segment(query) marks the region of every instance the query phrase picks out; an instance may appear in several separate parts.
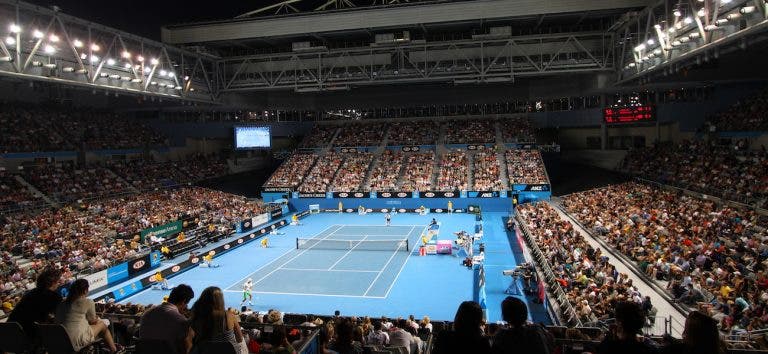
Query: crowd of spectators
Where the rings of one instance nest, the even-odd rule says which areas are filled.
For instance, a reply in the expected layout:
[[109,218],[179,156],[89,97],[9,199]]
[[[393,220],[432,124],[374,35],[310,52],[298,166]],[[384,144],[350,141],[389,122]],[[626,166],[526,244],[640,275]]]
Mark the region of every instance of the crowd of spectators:
[[340,130],[334,142],[334,146],[341,147],[373,146],[377,146],[381,144],[387,129],[387,125],[378,123],[368,124],[357,123],[355,124],[345,124]]
[[768,327],[768,272],[766,265],[768,250],[768,225],[752,211],[738,209],[648,185],[636,183],[626,183],[572,194],[563,198],[563,202],[568,211],[591,231],[603,238],[613,247],[636,262],[638,267],[653,279],[668,281],[667,286],[677,300],[692,307],[697,307],[717,320],[721,330],[738,332]]
[[159,162],[142,159],[114,162],[108,164],[109,168],[122,178],[131,186],[140,191],[153,190],[159,188],[187,184],[223,176],[227,174],[229,169],[225,158],[217,155],[209,155],[195,154],[182,160]]
[[370,165],[373,159],[373,153],[365,152],[360,152],[358,153],[348,154],[343,164],[336,175],[332,184],[332,190],[336,192],[353,192],[359,190],[363,183]]
[[451,144],[471,144],[494,143],[496,140],[496,134],[495,121],[491,120],[460,120],[456,121],[447,121],[444,126],[445,142]]
[[0,131],[0,152],[4,153],[19,152],[39,152],[69,150],[74,150],[74,147],[61,137],[57,131],[51,129],[50,121],[54,121],[58,116],[57,110],[29,109],[10,104],[3,104],[3,110],[0,114],[0,126],[4,127]]
[[396,191],[397,181],[400,176],[400,172],[403,165],[405,155],[402,151],[386,150],[379,157],[370,175],[367,186],[365,188],[366,191]]
[[550,265],[557,281],[563,289],[571,305],[582,323],[591,323],[597,320],[605,320],[611,317],[611,311],[614,303],[621,301],[631,301],[641,304],[646,301],[632,284],[632,280],[625,274],[619,273],[599,248],[593,248],[584,238],[582,234],[574,229],[572,224],[560,217],[556,210],[546,202],[518,205],[517,211]]
[[24,185],[17,181],[13,175],[8,173],[5,171],[0,171],[0,212],[16,210],[38,206],[44,203],[40,197],[35,195]]
[[718,131],[768,131],[768,100],[768,87],[757,94],[748,98],[739,101],[726,111],[715,115],[709,119],[709,123],[715,126]]
[[134,257],[147,249],[133,236],[141,230],[189,217],[202,226],[212,225],[220,230],[230,230],[233,223],[243,217],[250,217],[263,213],[265,209],[262,203],[249,201],[242,197],[203,188],[181,188],[128,196],[44,211],[37,213],[21,213],[4,216],[0,221],[0,251],[4,259],[8,255],[20,256],[31,261],[27,269],[22,269],[13,262],[3,262],[8,268],[0,272],[0,297],[9,302],[21,291],[29,289],[38,270],[53,265],[68,272],[97,271]]
[[265,187],[285,187],[294,188],[301,184],[304,178],[317,159],[317,155],[313,154],[302,154],[298,153],[291,156],[287,161],[280,165],[270,178],[265,185]]
[[391,146],[431,145],[435,144],[439,135],[439,123],[435,121],[417,121],[415,122],[396,122],[389,124],[388,140],[387,144]]
[[338,126],[334,125],[316,125],[312,130],[310,134],[305,138],[301,144],[301,147],[307,148],[320,147],[324,147],[328,145],[338,129]]
[[463,150],[458,150],[458,149],[443,155],[440,162],[440,166],[436,184],[436,190],[442,191],[467,190],[468,182],[468,164],[467,153]]
[[541,154],[539,150],[520,150],[515,149],[509,150],[505,153],[508,176],[510,183],[515,184],[547,184],[549,183],[544,164]]
[[335,152],[329,152],[318,158],[317,162],[304,179],[302,183],[298,188],[298,191],[304,193],[313,193],[326,192],[339,168],[342,164],[344,159],[343,155]]
[[123,149],[167,146],[168,142],[165,137],[158,133],[141,120],[130,118],[113,112],[78,109],[69,110],[65,109],[57,109],[58,115],[49,119],[49,123],[58,128],[61,134],[80,148],[87,150]]
[[754,204],[768,197],[768,153],[764,150],[740,150],[733,147],[717,145],[703,141],[684,141],[678,144],[664,144],[653,147],[629,151],[623,162],[623,168],[632,173],[646,178],[700,192],[720,196],[732,200]]
[[496,153],[483,151],[481,152],[477,152],[473,157],[474,166],[473,170],[473,189],[477,191],[501,191],[505,187],[502,182],[500,176],[500,166],[497,155]]
[[401,190],[406,192],[415,191],[428,191],[432,190],[433,180],[433,176],[435,165],[435,151],[430,151],[428,152],[424,152],[414,153],[407,155],[407,160],[401,184]]
[[24,173],[24,179],[30,183],[43,193],[61,202],[68,203],[84,199],[91,199],[131,192],[126,184],[104,167],[96,166],[78,167],[71,163],[56,164],[42,165],[25,168]]
[[499,126],[504,142],[514,142],[518,143],[529,142],[535,142],[535,135],[530,121],[525,117],[510,117],[506,118],[499,119]]

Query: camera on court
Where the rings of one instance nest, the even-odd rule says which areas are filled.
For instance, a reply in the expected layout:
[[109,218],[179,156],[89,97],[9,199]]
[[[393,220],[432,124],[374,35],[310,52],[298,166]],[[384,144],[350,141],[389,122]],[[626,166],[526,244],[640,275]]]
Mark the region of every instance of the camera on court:
[[504,270],[503,269],[502,274],[505,276],[511,276],[515,277],[520,276],[524,274],[524,272],[528,272],[531,270],[531,266],[527,263],[523,263],[519,265],[514,269]]

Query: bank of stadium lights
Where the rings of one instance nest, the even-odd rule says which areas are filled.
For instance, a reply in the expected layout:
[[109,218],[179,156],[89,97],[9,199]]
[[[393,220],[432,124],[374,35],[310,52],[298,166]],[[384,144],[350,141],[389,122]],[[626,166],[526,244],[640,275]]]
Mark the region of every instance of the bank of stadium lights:
[[686,24],[691,24],[693,21],[694,20],[690,17],[687,17],[682,21]]
[[700,8],[702,9],[698,10],[697,15],[698,17],[702,17],[706,16],[706,12],[705,8]]
[[140,55],[138,56],[137,57],[137,61],[140,62],[144,62],[144,57]]
[[106,62],[108,66],[114,66],[116,62],[114,59],[110,58],[108,58]]
[[154,58],[153,57],[150,61],[151,64],[154,65],[158,65],[159,62],[158,59]]
[[754,12],[756,8],[754,7],[756,6],[745,6],[738,11],[743,14],[749,14]]
[[645,44],[641,44],[637,46],[634,49],[635,51],[640,52],[646,49],[646,45]]
[[14,37],[10,36],[8,36],[7,38],[6,36],[5,43],[8,45],[14,45],[16,43],[16,39]]
[[51,34],[49,37],[49,41],[53,43],[55,43],[59,42],[60,38],[56,35],[55,34]]
[[127,69],[131,69],[131,64],[129,63],[125,63],[124,68]]
[[34,30],[33,33],[33,37],[37,39],[40,39],[44,37],[44,33],[38,30]]
[[90,62],[92,63],[96,63],[99,62],[99,57],[95,55],[92,55],[90,58]]
[[673,15],[676,17],[681,17],[682,15],[681,11],[679,9],[675,9],[673,12]]
[[44,52],[47,54],[52,54],[56,52],[56,48],[53,46],[49,44],[44,47]]
[[84,44],[83,43],[83,42],[78,39],[74,39],[73,42],[73,46],[77,48],[82,48]]
[[90,47],[91,51],[96,52],[100,51],[100,46],[98,44],[93,43]]
[[21,28],[19,25],[15,24],[11,24],[9,27],[10,32],[16,34],[21,32]]
[[121,54],[121,57],[124,59],[130,59],[131,57],[131,53],[127,51],[123,51]]

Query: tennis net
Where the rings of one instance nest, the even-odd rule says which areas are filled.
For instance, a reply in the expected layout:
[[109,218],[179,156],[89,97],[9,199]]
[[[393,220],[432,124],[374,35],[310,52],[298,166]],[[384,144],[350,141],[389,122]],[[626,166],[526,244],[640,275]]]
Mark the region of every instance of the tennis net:
[[369,240],[353,240],[331,239],[318,239],[296,238],[296,249],[339,250],[384,251],[410,251],[408,239]]

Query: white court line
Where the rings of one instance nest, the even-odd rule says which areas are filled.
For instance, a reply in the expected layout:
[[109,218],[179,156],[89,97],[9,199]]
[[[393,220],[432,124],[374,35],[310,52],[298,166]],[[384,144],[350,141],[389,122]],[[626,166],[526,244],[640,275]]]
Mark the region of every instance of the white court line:
[[324,269],[318,269],[296,268],[280,268],[283,270],[307,271],[320,271],[327,272],[325,271],[335,272],[339,272],[360,273],[376,273],[379,271],[369,270],[350,270],[336,269],[332,270]]
[[[362,226],[367,227],[381,227],[384,225],[374,224],[369,224],[365,225],[361,224],[337,224],[340,226],[351,226],[358,227]],[[389,228],[398,227],[417,227],[422,225],[396,225],[392,224],[394,225],[389,226]]]
[[[379,278],[383,272],[391,262],[395,255],[397,255],[399,251],[395,250],[388,260],[371,283],[364,294],[365,295],[369,292],[372,287],[376,282]],[[410,235],[410,234],[416,226],[412,227],[408,234]],[[409,254],[409,258],[410,256],[410,250],[408,250]]]
[[[361,295],[343,295],[327,294],[305,293],[276,292],[252,291],[252,293],[259,294],[264,294],[287,295],[312,296],[336,297],[359,298],[384,299],[384,297],[369,296]],[[243,291],[235,290],[221,290],[224,292],[229,292],[240,293]]]
[[[387,237],[394,237],[401,236],[404,234],[370,234],[366,233],[365,236]],[[343,234],[335,233],[334,236],[360,236],[360,234]],[[405,236],[409,235],[406,232]]]
[[332,265],[326,270],[330,271],[348,255],[368,237],[366,235],[362,235],[364,239],[360,240],[349,240],[352,241],[356,241],[357,243],[351,248],[341,257]]
[[[257,280],[253,283],[254,285],[265,279],[275,272],[281,269],[282,267],[291,262],[305,253],[312,248],[308,248],[300,252],[296,255],[290,259],[274,269],[273,270]],[[336,232],[334,231],[320,239],[321,240],[325,239],[331,236]]]
[[[388,297],[389,294],[394,285],[395,284],[396,284],[398,279],[400,275],[404,269],[408,261],[411,257],[413,253],[414,252],[410,251],[406,260],[402,265],[400,270],[396,276],[396,277],[391,283],[385,294],[384,298]],[[429,226],[428,224],[427,226],[425,226],[421,233],[424,234]],[[417,242],[418,244],[418,239]]]
[[[241,285],[243,281],[247,279],[257,272],[272,264],[275,261],[292,252],[296,250],[292,247],[291,249],[284,253],[279,256],[272,261],[264,265],[252,272],[251,272],[245,277],[239,280],[233,284],[229,286],[225,287],[225,289],[231,288],[232,287],[236,285]],[[313,238],[323,233],[337,225],[331,225],[325,229],[315,235]]]

